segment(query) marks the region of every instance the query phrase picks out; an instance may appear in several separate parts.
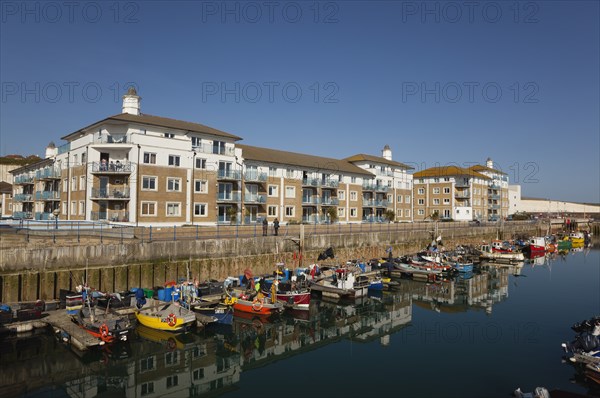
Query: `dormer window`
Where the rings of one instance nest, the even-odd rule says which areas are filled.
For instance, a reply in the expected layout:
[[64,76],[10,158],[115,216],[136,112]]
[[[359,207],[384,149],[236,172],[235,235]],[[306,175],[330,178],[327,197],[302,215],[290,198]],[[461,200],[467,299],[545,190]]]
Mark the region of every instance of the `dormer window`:
[[164,137],[167,138],[174,138],[175,136],[175,134],[173,133],[164,133]]

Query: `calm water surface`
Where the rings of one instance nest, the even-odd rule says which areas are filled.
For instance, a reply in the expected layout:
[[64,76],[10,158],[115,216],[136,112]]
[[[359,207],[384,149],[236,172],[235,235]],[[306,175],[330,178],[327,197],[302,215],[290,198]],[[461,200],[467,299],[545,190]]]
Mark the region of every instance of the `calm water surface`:
[[584,382],[573,366],[562,362],[561,342],[572,339],[572,323],[600,314],[600,250],[593,249],[529,263],[517,268],[486,267],[471,278],[431,284],[402,280],[399,289],[379,297],[364,299],[354,305],[315,301],[309,313],[295,318],[289,315],[265,324],[253,319],[235,319],[233,325],[179,336],[174,349],[168,335],[140,330],[139,335],[126,345],[78,356],[51,336],[35,335],[19,340],[7,338],[0,341],[0,396],[79,397],[110,396],[182,397],[189,396],[255,397],[273,394],[284,397],[508,397],[517,386],[528,392],[538,386],[600,396],[600,390]]

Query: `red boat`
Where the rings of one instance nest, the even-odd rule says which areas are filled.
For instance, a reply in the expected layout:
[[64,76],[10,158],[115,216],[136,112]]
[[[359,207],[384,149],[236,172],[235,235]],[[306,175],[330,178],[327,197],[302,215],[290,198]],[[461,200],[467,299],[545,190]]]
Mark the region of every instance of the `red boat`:
[[526,254],[531,257],[538,257],[545,254],[546,250],[545,243],[545,239],[542,237],[538,237],[536,238],[532,238],[528,240],[527,245],[523,247],[522,251]]
[[269,298],[264,297],[251,300],[240,297],[236,301],[233,306],[234,310],[234,314],[239,311],[251,313],[259,315],[270,315],[275,313],[282,312],[284,308],[282,303],[278,302],[272,303]]

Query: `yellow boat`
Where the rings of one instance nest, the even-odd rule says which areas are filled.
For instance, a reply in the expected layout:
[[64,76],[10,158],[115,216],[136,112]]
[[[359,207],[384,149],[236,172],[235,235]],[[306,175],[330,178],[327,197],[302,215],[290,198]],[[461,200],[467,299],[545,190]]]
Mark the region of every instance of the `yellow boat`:
[[574,232],[569,235],[569,239],[572,243],[573,247],[581,247],[584,245],[585,241],[583,234],[579,232]]
[[169,303],[151,304],[135,312],[135,315],[139,323],[153,329],[171,331],[180,331],[196,324],[196,317],[193,312],[173,302]]

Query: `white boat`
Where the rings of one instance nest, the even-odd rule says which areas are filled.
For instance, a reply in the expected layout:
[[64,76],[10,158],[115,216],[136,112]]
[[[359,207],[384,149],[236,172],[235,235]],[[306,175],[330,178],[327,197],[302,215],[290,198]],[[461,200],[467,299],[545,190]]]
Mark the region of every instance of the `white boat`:
[[480,259],[483,260],[497,262],[512,263],[521,262],[525,260],[524,254],[521,252],[493,252],[491,245],[482,245],[480,249]]
[[367,295],[371,282],[368,277],[360,275],[356,276],[355,273],[345,268],[337,268],[330,277],[319,280],[310,284],[310,289],[316,291],[321,291],[326,296],[332,296],[350,298],[355,298],[365,296]]

